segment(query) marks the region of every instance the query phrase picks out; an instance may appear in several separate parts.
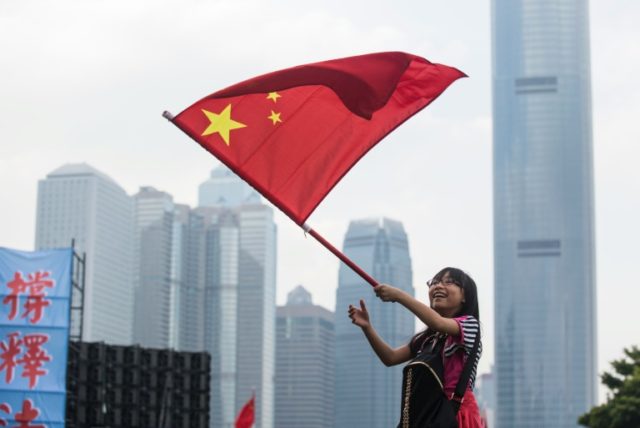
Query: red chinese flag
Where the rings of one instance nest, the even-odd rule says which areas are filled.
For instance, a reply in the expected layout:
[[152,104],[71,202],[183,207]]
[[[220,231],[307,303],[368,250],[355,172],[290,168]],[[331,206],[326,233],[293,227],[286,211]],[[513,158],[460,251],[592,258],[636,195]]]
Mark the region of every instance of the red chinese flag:
[[250,428],[253,426],[255,418],[255,395],[252,395],[251,399],[245,404],[239,413],[237,418],[235,422],[235,428]]
[[339,59],[300,66],[271,73],[251,79],[209,95],[183,111],[172,120],[175,124],[282,210],[301,226],[317,206],[354,164],[385,136],[440,95],[451,83],[465,74],[454,68],[430,62],[423,58],[400,52],[386,52]]

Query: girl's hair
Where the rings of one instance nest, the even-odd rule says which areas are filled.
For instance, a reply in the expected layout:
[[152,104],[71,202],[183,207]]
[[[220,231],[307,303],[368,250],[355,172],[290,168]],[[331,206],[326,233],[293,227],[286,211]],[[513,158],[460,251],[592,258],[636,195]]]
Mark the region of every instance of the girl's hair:
[[[460,269],[451,267],[446,267],[441,270],[433,277],[432,281],[441,281],[447,273],[454,283],[461,287],[464,291],[464,302],[460,310],[454,317],[466,315],[473,316],[479,323],[479,307],[476,282],[470,276]],[[428,326],[426,329],[414,335],[409,344],[412,354],[415,355],[422,346],[426,339],[434,333]]]

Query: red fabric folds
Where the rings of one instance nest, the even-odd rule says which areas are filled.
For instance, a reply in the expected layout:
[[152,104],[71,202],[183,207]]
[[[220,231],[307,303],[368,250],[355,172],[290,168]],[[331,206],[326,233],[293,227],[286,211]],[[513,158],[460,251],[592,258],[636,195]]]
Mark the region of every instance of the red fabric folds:
[[362,156],[390,132],[439,96],[452,82],[466,75],[455,68],[432,63],[423,58],[400,52],[388,52],[353,57],[300,66],[271,73],[242,82],[203,98],[172,119],[175,124],[255,188],[296,222],[301,225],[336,184]]

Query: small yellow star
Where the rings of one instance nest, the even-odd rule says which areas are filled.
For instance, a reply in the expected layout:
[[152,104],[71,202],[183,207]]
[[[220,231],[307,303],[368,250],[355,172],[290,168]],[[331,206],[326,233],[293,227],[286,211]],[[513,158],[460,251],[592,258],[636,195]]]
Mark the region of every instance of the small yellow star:
[[231,103],[225,107],[223,111],[218,114],[202,109],[202,111],[211,122],[202,134],[202,136],[212,135],[210,134],[218,133],[228,147],[230,144],[229,135],[231,130],[247,127],[246,125],[231,119]]
[[266,98],[269,99],[273,100],[274,103],[276,103],[278,98],[279,98],[282,96],[276,92],[270,92]]
[[277,113],[272,110],[271,111],[271,115],[267,118],[272,120],[274,126],[277,122],[283,123],[282,122],[282,120],[280,118],[281,113]]

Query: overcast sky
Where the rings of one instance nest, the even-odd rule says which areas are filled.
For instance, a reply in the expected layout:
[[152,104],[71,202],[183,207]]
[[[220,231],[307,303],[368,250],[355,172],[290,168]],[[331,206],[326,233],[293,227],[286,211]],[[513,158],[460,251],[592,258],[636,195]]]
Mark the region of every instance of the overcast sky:
[[[309,62],[380,51],[401,50],[459,68],[471,77],[455,82],[440,98],[381,142],[338,185],[309,219],[309,224],[340,248],[349,220],[385,216],[402,221],[409,236],[417,296],[426,298],[425,281],[445,264],[461,267],[474,277],[479,286],[486,347],[479,371],[486,372],[493,361],[493,296],[490,1],[477,0],[452,3],[431,1],[212,1],[122,1],[106,0],[58,1],[0,0],[0,246],[33,250],[37,181],[65,162],[87,162],[115,179],[130,195],[146,184],[171,193],[177,202],[196,205],[198,184],[205,180],[217,161],[160,116],[165,108],[175,114],[211,92],[262,73]],[[629,345],[640,345],[640,225],[640,181],[639,162],[640,74],[640,4],[637,0],[591,1],[591,27],[598,301],[598,352],[600,372]],[[283,304],[290,289],[300,283],[312,292],[315,303],[334,309],[338,260],[278,212],[278,303]],[[363,298],[372,299],[372,292],[363,286]],[[346,313],[346,308],[338,308],[338,317]]]

